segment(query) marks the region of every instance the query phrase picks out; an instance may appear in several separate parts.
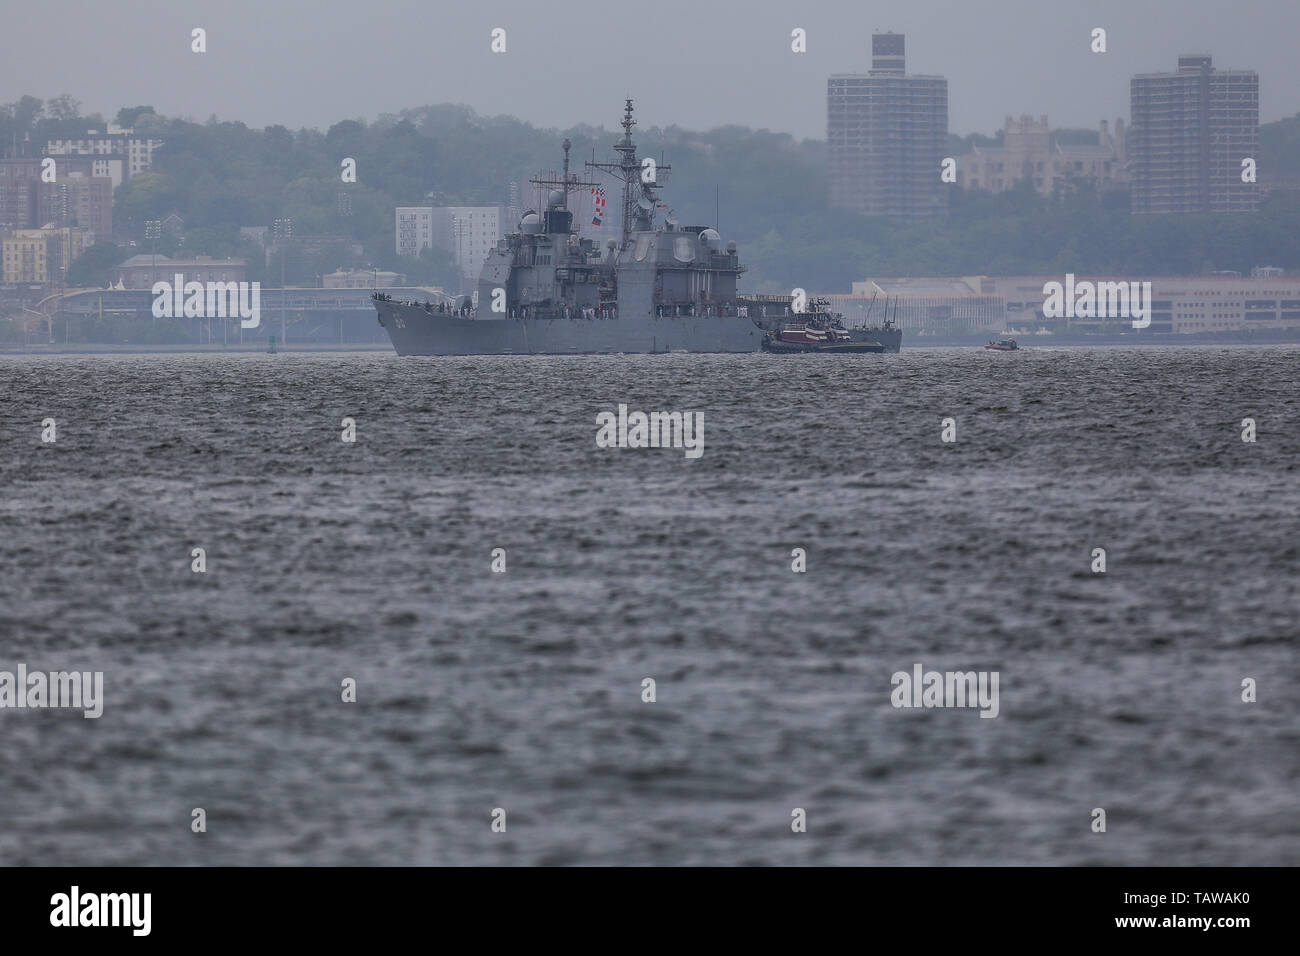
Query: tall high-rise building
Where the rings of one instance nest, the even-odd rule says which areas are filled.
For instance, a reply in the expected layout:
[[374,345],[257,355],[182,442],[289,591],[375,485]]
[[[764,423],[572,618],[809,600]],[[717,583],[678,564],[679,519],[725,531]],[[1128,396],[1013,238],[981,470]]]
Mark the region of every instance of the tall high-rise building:
[[0,232],[37,226],[38,186],[41,170],[39,158],[0,158]]
[[38,205],[38,222],[43,226],[49,224],[61,226],[76,225],[87,231],[87,242],[102,242],[112,240],[112,205],[113,189],[111,179],[104,177],[91,177],[74,171],[55,182],[40,182],[37,187]]
[[1131,122],[1128,134],[1128,152],[1132,177],[1131,208],[1135,214],[1250,212],[1258,208],[1258,184],[1242,181],[1244,159],[1258,160],[1259,126],[1259,93],[1257,72],[1216,70],[1209,55],[1180,55],[1177,73],[1138,74],[1131,79]]
[[906,75],[904,34],[885,33],[872,36],[872,69],[866,74],[835,74],[828,79],[828,140],[830,205],[864,214],[899,219],[931,218],[946,212],[947,194],[940,177],[948,137],[948,85],[942,76]]

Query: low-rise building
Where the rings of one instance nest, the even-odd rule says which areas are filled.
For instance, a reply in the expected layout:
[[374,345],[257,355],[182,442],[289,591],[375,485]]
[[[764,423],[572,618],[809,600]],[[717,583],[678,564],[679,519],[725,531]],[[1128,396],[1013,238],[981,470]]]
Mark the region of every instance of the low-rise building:
[[241,226],[239,229],[241,239],[247,239],[255,242],[263,247],[267,247],[267,239],[269,231],[269,227],[265,226]]
[[78,227],[50,225],[39,229],[16,229],[0,242],[0,273],[5,283],[60,283],[66,275],[67,268],[82,252],[84,239],[82,230]]
[[405,286],[407,277],[403,274],[381,270],[340,270],[322,277],[322,287],[328,289],[389,288]]
[[150,289],[155,281],[175,282],[176,275],[181,275],[183,282],[234,282],[247,280],[247,262],[243,259],[219,259],[209,256],[198,256],[186,258],[173,258],[163,255],[154,256],[146,253],[133,256],[116,267],[114,275],[125,289]]
[[992,290],[981,288],[980,277],[933,278],[881,278],[852,283],[850,296],[828,294],[832,309],[843,314],[850,325],[878,324],[887,317],[905,331],[942,334],[991,332],[1003,329],[1006,311],[1004,298]]
[[[1300,328],[1300,277],[1220,275],[1188,277],[1146,277],[1138,275],[1075,275],[1071,281],[1076,289],[1090,282],[1095,289],[1104,283],[1151,281],[1149,331],[1183,334]],[[1048,317],[1043,310],[1049,296],[1043,290],[1048,283],[1067,283],[1064,274],[1002,277],[977,277],[982,286],[999,295],[1006,301],[1005,330],[1030,332],[1040,329],[1086,331],[1131,328],[1131,315]]]
[[1071,144],[1054,141],[1046,114],[1035,120],[1026,114],[1017,119],[1008,116],[1004,125],[1002,146],[975,146],[971,153],[957,158],[958,183],[965,189],[978,188],[994,192],[1008,191],[1023,179],[1031,179],[1037,192],[1051,196],[1059,180],[1094,180],[1099,185],[1127,181],[1124,150],[1125,134],[1123,119],[1116,119],[1113,135],[1106,121],[1101,121],[1097,144]]
[[134,130],[109,123],[106,130],[88,129],[85,137],[53,140],[46,142],[45,154],[51,156],[91,156],[103,162],[105,166],[94,175],[105,175],[112,179],[114,187],[151,169],[154,150],[162,146],[163,141],[135,135]]
[[49,245],[45,237],[40,235],[30,235],[31,230],[19,230],[0,241],[0,260],[3,266],[2,275],[4,283],[46,283],[48,279],[48,259]]

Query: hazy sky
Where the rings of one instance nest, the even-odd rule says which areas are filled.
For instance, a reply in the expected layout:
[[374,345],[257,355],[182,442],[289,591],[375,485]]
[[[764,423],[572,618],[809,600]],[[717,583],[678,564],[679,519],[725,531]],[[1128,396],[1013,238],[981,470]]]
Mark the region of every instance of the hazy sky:
[[[167,115],[241,120],[252,126],[326,127],[342,118],[366,118],[430,103],[460,102],[486,114],[507,113],[542,126],[615,125],[625,95],[636,98],[640,123],[703,129],[732,122],[824,139],[826,78],[830,73],[867,71],[872,30],[906,32],[908,71],[948,77],[951,131],[992,133],[1008,114],[1048,114],[1053,126],[1095,126],[1099,119],[1128,118],[1128,80],[1133,73],[1173,70],[1179,52],[1209,52],[1218,66],[1259,71],[1262,122],[1300,113],[1300,4],[1294,0],[836,0],[502,0],[463,2],[436,0],[44,0],[33,4],[7,0],[0,37],[0,103],[30,93],[44,99],[66,92],[108,117],[123,105],[149,104]],[[808,53],[792,54],[789,35],[796,26],[808,31]],[[1109,53],[1090,53],[1090,31],[1106,27]],[[208,52],[190,53],[191,28],[207,29]],[[490,53],[490,31],[506,29],[507,53]]]

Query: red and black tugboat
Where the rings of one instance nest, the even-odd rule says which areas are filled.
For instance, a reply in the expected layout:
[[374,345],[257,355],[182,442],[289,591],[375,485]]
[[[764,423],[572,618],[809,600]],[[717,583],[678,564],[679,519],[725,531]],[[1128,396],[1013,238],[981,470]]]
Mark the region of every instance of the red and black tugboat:
[[847,354],[852,353],[884,353],[885,345],[873,342],[853,341],[847,331],[838,329],[820,329],[807,324],[786,326],[778,331],[770,331],[765,334],[761,346],[764,351],[780,354],[803,353]]
[[807,318],[800,322],[786,324],[778,330],[766,331],[761,344],[762,351],[779,354],[808,353],[841,354],[866,353],[882,353],[886,351],[885,345],[877,342],[853,338],[836,315],[829,311],[829,303],[823,300],[813,300]]

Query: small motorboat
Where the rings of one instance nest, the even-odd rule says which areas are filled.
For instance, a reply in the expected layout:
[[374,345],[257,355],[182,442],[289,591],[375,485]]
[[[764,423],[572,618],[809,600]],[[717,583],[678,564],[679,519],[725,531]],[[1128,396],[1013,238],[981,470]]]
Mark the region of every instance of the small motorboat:
[[1020,350],[1015,339],[1003,339],[996,342],[991,341],[983,347],[988,350],[1005,351],[1011,351]]

